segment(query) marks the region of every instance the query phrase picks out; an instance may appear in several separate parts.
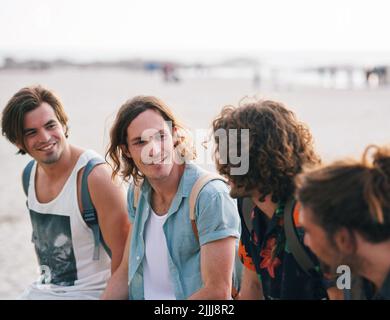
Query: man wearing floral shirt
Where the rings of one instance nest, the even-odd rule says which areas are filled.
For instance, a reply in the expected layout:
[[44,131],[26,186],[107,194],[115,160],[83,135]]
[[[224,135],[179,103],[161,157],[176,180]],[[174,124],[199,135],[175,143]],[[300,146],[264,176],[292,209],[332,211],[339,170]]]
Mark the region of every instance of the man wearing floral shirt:
[[[245,266],[242,281],[242,287],[239,298],[244,299],[327,299],[326,283],[318,267],[308,273],[302,269],[286,243],[284,224],[284,209],[287,201],[294,193],[294,178],[304,167],[316,165],[320,161],[313,148],[311,135],[307,127],[296,119],[295,115],[280,103],[272,101],[258,101],[253,103],[248,103],[238,108],[227,106],[213,122],[213,129],[216,146],[216,163],[219,173],[227,177],[231,187],[231,196],[239,199],[238,203],[242,225],[242,231],[240,245],[240,256]],[[297,233],[304,249],[317,266],[318,262],[308,248],[303,246],[303,231],[297,225],[299,209],[296,205],[294,211],[294,220]],[[247,224],[242,211],[243,198],[251,198],[254,205],[251,216],[251,223]],[[245,160],[245,149],[247,153],[248,171],[237,174],[237,159],[231,156],[241,153],[241,158]],[[242,130],[250,129],[246,139]],[[221,130],[230,131],[221,136]],[[224,154],[229,154],[229,158],[223,159]],[[237,147],[241,147],[241,152],[237,152]],[[232,132],[237,136],[232,139]]]

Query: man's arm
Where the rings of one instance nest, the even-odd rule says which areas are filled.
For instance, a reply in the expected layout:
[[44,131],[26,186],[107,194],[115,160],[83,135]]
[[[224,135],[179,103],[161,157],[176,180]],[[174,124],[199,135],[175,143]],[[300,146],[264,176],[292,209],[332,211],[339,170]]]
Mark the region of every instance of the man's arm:
[[101,297],[101,299],[108,300],[124,300],[128,299],[129,292],[128,285],[128,265],[130,245],[132,230],[132,224],[130,224],[129,232],[122,260],[119,266],[109,280],[107,284],[106,288]]
[[230,237],[207,243],[201,247],[201,273],[204,286],[198,291],[188,298],[192,300],[211,299],[216,300],[227,299],[231,299],[232,278],[235,252],[235,238]]
[[241,288],[238,296],[238,300],[262,300],[264,299],[262,287],[260,280],[256,272],[244,266],[242,273]]
[[327,289],[327,292],[329,300],[344,300],[344,292],[336,287],[331,287]]
[[100,227],[104,239],[111,251],[112,257],[111,271],[113,274],[118,267],[122,260],[122,257],[126,243],[126,239],[129,231],[129,227],[130,223],[128,218],[126,197],[122,186],[118,183],[112,181],[109,167],[105,164],[96,166],[91,172],[88,178],[88,185],[92,202],[97,212]]

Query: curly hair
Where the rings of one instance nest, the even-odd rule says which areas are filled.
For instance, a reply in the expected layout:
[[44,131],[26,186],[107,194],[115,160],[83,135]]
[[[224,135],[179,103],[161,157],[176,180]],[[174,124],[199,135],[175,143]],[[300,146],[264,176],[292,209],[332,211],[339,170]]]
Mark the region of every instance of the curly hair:
[[[282,103],[269,100],[261,100],[256,102],[245,104],[237,108],[233,106],[225,106],[218,117],[212,123],[215,145],[215,160],[217,169],[221,175],[227,176],[234,185],[247,193],[257,190],[261,194],[260,201],[264,201],[266,195],[272,194],[272,201],[276,203],[285,200],[294,193],[294,177],[302,171],[304,166],[313,166],[321,162],[314,150],[312,136],[307,126],[297,120],[295,114],[286,108]],[[221,162],[219,150],[221,141],[215,134],[218,129],[228,130],[233,129],[249,129],[249,168],[247,173],[243,175],[231,175],[231,169],[235,165],[228,159],[226,164]],[[242,143],[240,136],[237,136],[237,146]],[[228,148],[235,147],[228,144]]]
[[136,184],[145,177],[137,168],[132,158],[128,157],[124,151],[128,149],[127,140],[127,129],[130,124],[138,115],[147,110],[153,110],[159,113],[165,121],[170,121],[172,124],[172,129],[176,129],[175,136],[175,150],[179,156],[183,161],[196,159],[196,151],[189,133],[164,102],[157,98],[152,96],[136,96],[123,104],[119,110],[113,125],[110,131],[110,143],[105,158],[107,163],[113,168],[112,179],[119,175],[123,177],[125,181],[129,181],[131,177]]

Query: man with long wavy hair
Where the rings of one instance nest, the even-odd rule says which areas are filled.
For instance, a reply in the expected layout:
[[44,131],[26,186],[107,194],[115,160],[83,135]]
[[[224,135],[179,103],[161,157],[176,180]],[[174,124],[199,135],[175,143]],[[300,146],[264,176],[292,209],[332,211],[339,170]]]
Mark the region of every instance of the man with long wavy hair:
[[[313,148],[312,137],[307,127],[296,119],[295,114],[278,101],[260,101],[248,103],[237,108],[227,105],[213,122],[214,139],[216,144],[215,155],[216,165],[219,173],[227,177],[231,187],[231,197],[240,198],[238,202],[242,226],[240,246],[240,254],[244,267],[240,299],[323,299],[327,297],[321,273],[315,272],[309,275],[301,269],[286,243],[286,236],[284,226],[284,212],[287,201],[294,193],[294,177],[301,172],[303,167],[317,164],[320,161]],[[250,220],[251,226],[247,225],[243,216],[243,198],[251,198],[253,205]],[[247,171],[237,171],[238,165],[233,156],[239,153],[237,149],[241,150],[241,158],[248,162]],[[295,218],[295,228],[303,245],[303,236]],[[305,246],[308,255],[317,263],[310,251]],[[297,218],[298,205],[292,210]],[[249,134],[244,135],[244,130],[249,130]],[[245,149],[248,154],[242,154]],[[227,131],[224,135],[220,131]]]
[[189,213],[191,191],[196,181],[206,173],[190,161],[195,158],[195,153],[187,133],[166,105],[160,100],[154,97],[139,96],[127,101],[119,111],[111,131],[111,141],[107,155],[111,160],[114,170],[114,176],[120,173],[126,180],[133,179],[128,194],[128,208],[131,225],[127,246],[120,266],[109,282],[103,299],[145,299],[149,300],[164,299],[230,299],[231,293],[235,246],[236,240],[239,236],[239,219],[234,201],[230,198],[228,189],[224,182],[216,180],[208,182],[199,192],[195,206],[197,237],[194,232]]

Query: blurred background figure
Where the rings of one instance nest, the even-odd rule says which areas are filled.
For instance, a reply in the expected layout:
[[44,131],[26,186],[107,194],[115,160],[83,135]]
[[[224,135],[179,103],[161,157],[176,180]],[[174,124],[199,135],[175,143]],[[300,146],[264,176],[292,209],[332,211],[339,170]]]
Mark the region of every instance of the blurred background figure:
[[162,65],[162,70],[165,82],[179,82],[179,79],[176,73],[176,70],[174,64],[170,63],[166,63]]

